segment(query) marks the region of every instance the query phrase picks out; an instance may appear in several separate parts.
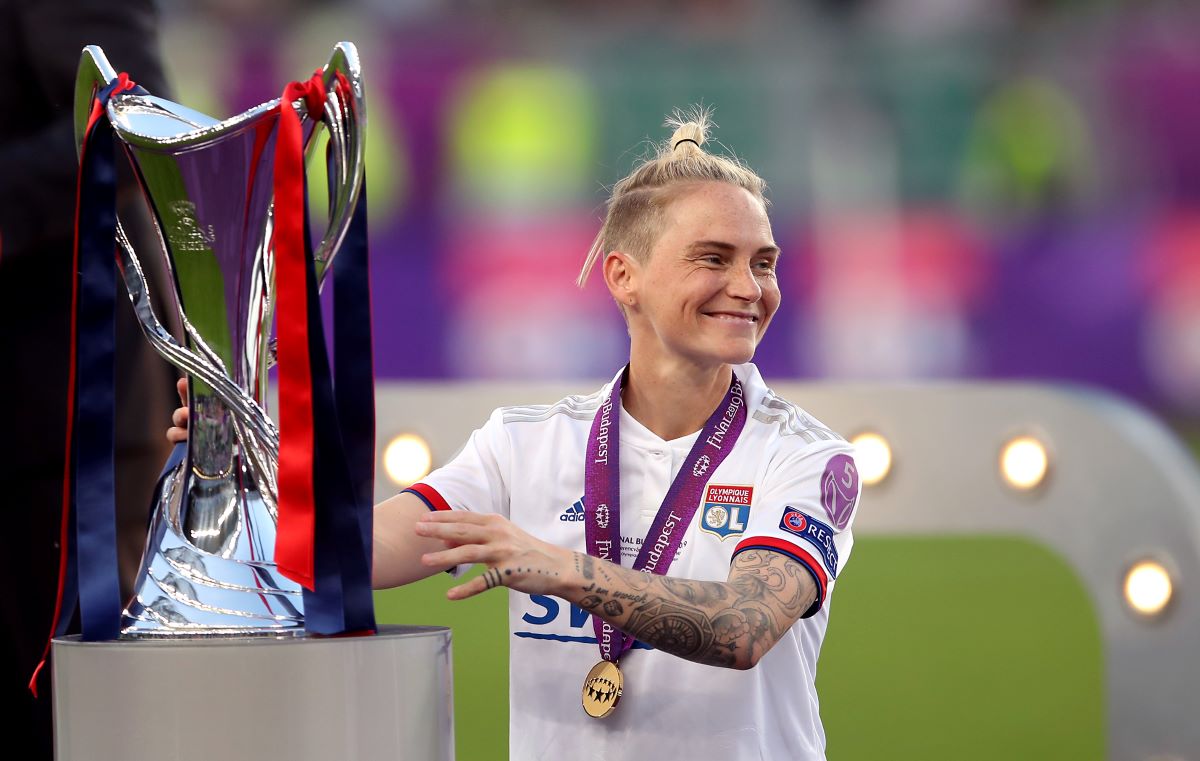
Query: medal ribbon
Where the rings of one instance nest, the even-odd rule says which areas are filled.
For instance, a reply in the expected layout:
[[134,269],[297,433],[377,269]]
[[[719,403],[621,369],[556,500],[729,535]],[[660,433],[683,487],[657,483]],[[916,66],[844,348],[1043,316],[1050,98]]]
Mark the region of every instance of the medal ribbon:
[[[728,391],[701,431],[665,496],[632,568],[647,573],[666,574],[698,507],[702,492],[711,475],[730,452],[744,428],[747,415],[742,384],[734,374]],[[616,380],[594,418],[586,448],[584,504],[585,518],[585,547],[589,555],[621,565],[619,439],[620,395],[627,368]],[[592,620],[602,658],[615,663],[633,645],[634,639],[594,614]]]

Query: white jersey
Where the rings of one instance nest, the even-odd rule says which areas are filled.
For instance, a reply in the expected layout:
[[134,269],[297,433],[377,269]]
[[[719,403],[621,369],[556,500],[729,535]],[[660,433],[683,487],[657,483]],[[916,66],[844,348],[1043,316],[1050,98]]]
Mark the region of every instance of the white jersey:
[[[725,581],[735,552],[756,548],[781,552],[804,564],[818,584],[818,601],[751,670],[741,671],[693,663],[637,643],[620,659],[625,691],[614,713],[601,721],[588,717],[580,705],[584,677],[600,657],[589,613],[559,598],[509,591],[510,655],[510,761],[562,758],[613,761],[653,758],[804,760],[824,758],[825,741],[815,687],[817,661],[828,618],[829,596],[853,545],[851,527],[860,492],[851,445],[800,409],[772,394],[751,363],[734,368],[746,391],[747,423],[733,450],[714,471],[667,575],[697,580]],[[591,424],[612,383],[593,395],[568,397],[553,405],[499,408],[453,460],[410,489],[434,509],[463,509],[501,514],[541,540],[585,553],[583,509],[585,447]],[[698,434],[664,442],[622,410],[620,422],[621,564],[631,567],[661,502]]]

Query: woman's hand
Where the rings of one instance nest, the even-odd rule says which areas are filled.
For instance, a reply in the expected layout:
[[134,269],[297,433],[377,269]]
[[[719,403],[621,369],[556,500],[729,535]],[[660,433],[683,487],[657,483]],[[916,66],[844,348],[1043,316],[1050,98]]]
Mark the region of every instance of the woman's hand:
[[480,563],[489,566],[484,574],[449,590],[446,597],[457,600],[468,598],[496,586],[505,586],[531,594],[560,594],[562,582],[573,565],[575,552],[538,540],[502,516],[472,513],[464,510],[430,512],[417,522],[415,530],[419,536],[438,539],[446,543],[448,549],[423,555],[422,562],[429,567],[446,568],[466,563]]
[[167,439],[173,444],[181,443],[188,439],[188,421],[187,378],[178,378],[176,386],[182,406],[176,409],[172,415],[173,426],[169,428],[166,434]]

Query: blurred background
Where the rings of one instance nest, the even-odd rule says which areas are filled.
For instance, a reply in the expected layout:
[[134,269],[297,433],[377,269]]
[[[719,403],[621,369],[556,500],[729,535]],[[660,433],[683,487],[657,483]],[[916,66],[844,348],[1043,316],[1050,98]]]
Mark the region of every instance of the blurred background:
[[368,162],[374,264],[377,370],[382,378],[561,379],[606,377],[624,356],[625,330],[600,281],[577,293],[571,282],[599,225],[607,191],[655,141],[669,136],[662,119],[675,108],[703,102],[715,110],[715,138],[769,181],[774,232],[785,253],[780,269],[785,303],[755,360],[768,378],[907,380],[938,378],[1040,378],[1097,385],[1148,405],[1190,434],[1200,415],[1200,105],[1200,8],[1187,2],[1031,0],[709,0],[702,2],[463,2],[392,0],[328,3],[275,0],[163,1],[162,39],[166,69],[178,100],[223,118],[278,95],[280,83],[306,75],[341,38],[357,43],[366,71],[370,127]]
[[[572,284],[601,220],[608,188],[669,133],[662,121],[673,109],[701,103],[714,110],[716,140],[767,179],[785,301],[755,360],[769,381],[1031,380],[1096,386],[1148,409],[1194,445],[1200,445],[1200,44],[1200,5],[1162,0],[870,0],[535,1],[365,0],[338,3],[279,0],[161,0],[160,48],[172,99],[222,119],[278,96],[284,82],[306,78],[340,39],[356,43],[364,64],[370,127],[367,151],[374,290],[375,361],[383,395],[402,402],[409,384],[440,381],[573,382],[590,389],[627,357],[626,329],[598,280],[579,292]],[[902,537],[864,532],[838,594],[818,681],[832,758],[1106,758],[1106,651],[1094,596],[1054,547],[1011,535]],[[501,759],[507,730],[504,596],[445,605],[446,578],[377,595],[380,622],[450,623],[454,630],[459,759]],[[1192,749],[1149,747],[1134,758],[1185,761]],[[322,209],[321,182],[313,182],[312,208]],[[121,49],[105,49],[116,68],[125,67]],[[397,417],[389,436],[417,423]],[[1192,614],[1185,594],[1172,612]],[[1099,582],[1120,593],[1117,575]],[[453,453],[434,450],[433,467]]]
[[[709,0],[702,2],[446,2],[442,0],[365,0],[342,3],[211,0],[162,3],[164,64],[177,99],[222,118],[277,96],[282,82],[305,77],[338,39],[354,40],[364,61],[369,117],[368,159],[377,373],[403,399],[405,383],[428,381],[587,381],[609,376],[626,355],[625,328],[599,280],[579,292],[572,283],[601,219],[608,189],[665,136],[664,117],[674,109],[700,103],[713,108],[721,148],[742,158],[769,182],[784,303],[755,359],[767,379],[896,382],[954,379],[1026,379],[1101,387],[1147,408],[1190,441],[1200,440],[1200,40],[1200,7],[1186,2],[1030,0]],[[1117,575],[1097,598],[1057,550],[1014,533],[970,536],[863,534],[838,596],[818,683],[832,758],[1123,758],[1109,743],[1108,654],[1099,612],[1121,593]],[[447,579],[378,595],[380,621],[453,625],[459,759],[502,759],[506,672],[504,596],[446,605]],[[1151,743],[1132,757],[1185,759],[1189,749]],[[382,405],[381,426],[421,428]],[[1016,612],[995,603],[1029,589]],[[887,495],[867,493],[867,504],[887,510]],[[434,450],[434,467],[453,452]]]

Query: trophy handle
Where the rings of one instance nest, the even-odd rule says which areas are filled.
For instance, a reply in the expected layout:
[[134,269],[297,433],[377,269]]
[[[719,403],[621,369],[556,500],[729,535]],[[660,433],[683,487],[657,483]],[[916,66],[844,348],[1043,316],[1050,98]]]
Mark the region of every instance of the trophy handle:
[[[356,48],[352,43],[344,41],[337,44],[323,72],[323,80],[327,95],[322,123],[328,129],[334,176],[331,185],[330,222],[324,238],[314,252],[317,282],[322,283],[329,266],[348,229],[364,182],[365,162],[366,111],[360,64]],[[315,147],[317,141],[309,140],[309,151]],[[293,104],[303,110],[303,100]]]
[[83,50],[76,77],[74,112],[75,138],[77,157],[81,151],[96,91],[104,86],[118,75],[106,58],[101,48],[95,45],[88,45]]

